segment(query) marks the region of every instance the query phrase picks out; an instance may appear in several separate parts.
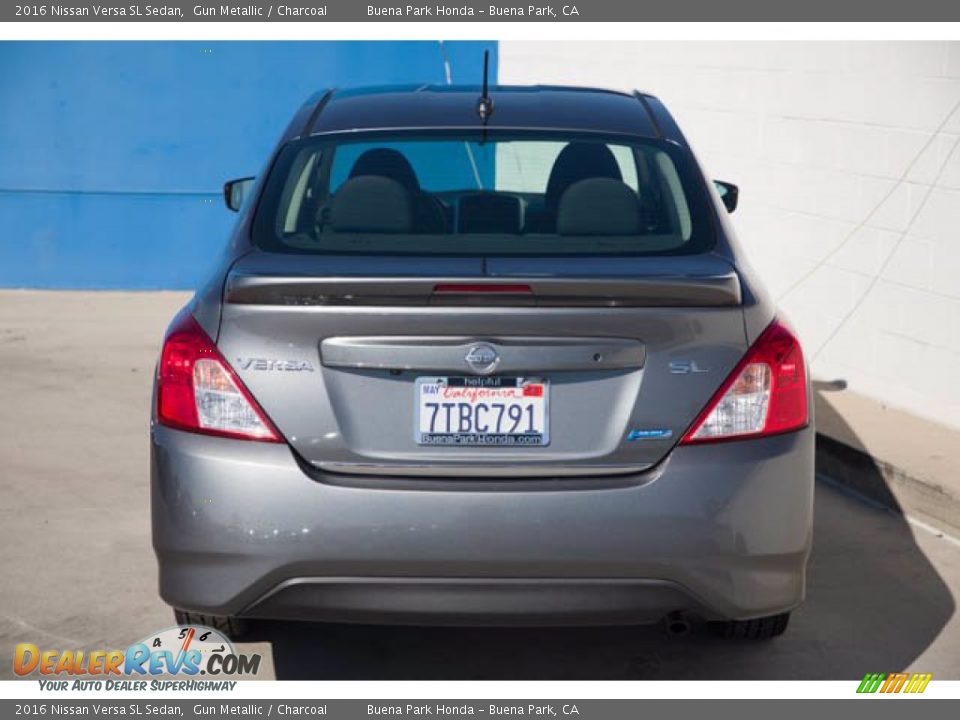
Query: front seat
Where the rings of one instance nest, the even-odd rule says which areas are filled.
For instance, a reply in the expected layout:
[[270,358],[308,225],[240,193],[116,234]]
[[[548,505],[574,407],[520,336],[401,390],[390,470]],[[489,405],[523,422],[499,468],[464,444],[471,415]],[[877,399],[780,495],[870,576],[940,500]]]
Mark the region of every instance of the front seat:
[[557,214],[561,197],[571,186],[580,181],[593,178],[604,178],[622,182],[622,174],[613,153],[605,144],[589,142],[571,142],[564,147],[555,160],[549,176],[545,192],[544,208],[529,212],[525,232],[540,233],[551,233],[556,231]]
[[400,184],[409,194],[413,202],[413,232],[431,234],[444,233],[446,229],[446,217],[442,206],[436,198],[423,192],[415,172],[408,159],[399,151],[389,148],[375,148],[363,152],[356,160],[349,174],[349,179],[371,176],[376,176],[388,178]]

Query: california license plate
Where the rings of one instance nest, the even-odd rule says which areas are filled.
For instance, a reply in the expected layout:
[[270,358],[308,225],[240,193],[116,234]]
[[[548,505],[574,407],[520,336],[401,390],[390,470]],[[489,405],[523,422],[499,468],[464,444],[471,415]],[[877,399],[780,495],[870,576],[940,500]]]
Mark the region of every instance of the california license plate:
[[416,380],[415,442],[422,445],[497,446],[544,446],[549,444],[549,385],[547,379],[523,377],[421,377]]

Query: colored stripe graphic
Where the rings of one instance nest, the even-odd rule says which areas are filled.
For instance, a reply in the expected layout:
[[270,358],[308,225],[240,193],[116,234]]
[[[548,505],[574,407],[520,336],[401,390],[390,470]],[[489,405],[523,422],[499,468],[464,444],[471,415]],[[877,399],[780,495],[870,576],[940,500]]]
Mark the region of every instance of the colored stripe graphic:
[[867,673],[863,678],[856,692],[866,694],[878,693],[885,694],[908,693],[914,694],[923,693],[933,676],[929,673],[911,673],[899,672],[897,673]]
[[908,677],[907,673],[891,673],[887,678],[880,690],[883,693],[891,693],[900,692]]
[[882,673],[867,673],[864,677],[860,685],[857,690],[857,693],[875,693],[879,688],[886,675]]
[[914,673],[904,692],[911,693],[923,693],[932,678],[932,673]]

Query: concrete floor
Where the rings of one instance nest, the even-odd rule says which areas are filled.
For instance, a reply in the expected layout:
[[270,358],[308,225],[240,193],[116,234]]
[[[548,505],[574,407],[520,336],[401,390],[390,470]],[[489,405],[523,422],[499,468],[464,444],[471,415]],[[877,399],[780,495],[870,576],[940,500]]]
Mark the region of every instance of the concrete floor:
[[[179,293],[61,293],[2,291],[0,299],[0,545],[3,549],[0,589],[0,659],[0,677],[10,677],[13,644],[26,641],[57,648],[117,648],[172,623],[171,613],[157,596],[155,563],[149,540],[147,438],[151,375],[164,326],[187,296]],[[960,679],[960,622],[954,613],[960,592],[960,544],[913,525],[822,483],[818,484],[815,545],[807,603],[796,613],[786,636],[767,644],[730,643],[699,633],[673,640],[656,628],[492,629],[391,628],[262,622],[254,625],[254,640],[239,647],[266,655],[264,677],[333,679],[458,678],[681,679],[855,679],[870,671],[909,670],[931,672],[939,679]]]

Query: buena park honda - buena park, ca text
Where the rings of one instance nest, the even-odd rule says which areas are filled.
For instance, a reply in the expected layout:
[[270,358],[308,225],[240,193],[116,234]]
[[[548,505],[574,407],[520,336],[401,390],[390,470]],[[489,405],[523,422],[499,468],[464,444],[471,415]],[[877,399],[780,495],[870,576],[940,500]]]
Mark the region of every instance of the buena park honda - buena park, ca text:
[[[370,17],[536,17],[544,18],[579,17],[577,5],[499,7],[491,4],[488,10],[476,9],[472,6],[420,5],[380,6],[368,5],[366,14]],[[171,18],[185,18],[185,12],[180,7],[135,4],[119,7],[110,7],[98,5],[76,6],[57,4],[17,4],[14,13],[20,17],[57,17],[148,18],[152,17]],[[255,17],[324,18],[329,14],[327,5],[307,6],[296,6],[280,3],[265,5],[195,5],[191,10],[193,17]]]

